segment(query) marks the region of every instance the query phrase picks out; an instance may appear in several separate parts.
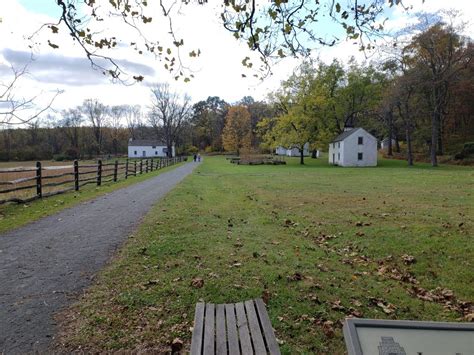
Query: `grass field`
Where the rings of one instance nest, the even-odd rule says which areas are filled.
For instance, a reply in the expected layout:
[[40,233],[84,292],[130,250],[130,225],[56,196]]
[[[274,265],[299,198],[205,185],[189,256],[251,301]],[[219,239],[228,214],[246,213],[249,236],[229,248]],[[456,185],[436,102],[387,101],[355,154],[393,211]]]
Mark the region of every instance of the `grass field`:
[[[123,187],[133,184],[158,175],[177,166],[176,165],[140,175],[132,176],[124,180],[124,170],[122,169],[116,183],[110,182],[104,183],[99,188],[93,184],[81,187],[79,191],[72,191],[60,195],[49,197],[23,204],[14,204],[12,203],[0,205],[0,233],[16,228],[41,218],[55,213],[65,208],[71,207],[78,203],[83,202]],[[25,173],[4,174],[0,177],[6,180],[21,177],[25,177]],[[30,189],[14,193],[16,197],[28,197],[36,192]],[[6,164],[0,164],[0,168],[13,167],[18,167],[18,162],[17,165],[9,166]],[[83,175],[82,178],[93,177],[97,175],[95,171],[89,175]],[[32,165],[21,163],[22,167],[34,166],[34,161]],[[44,166],[57,166],[58,164],[51,163]],[[57,182],[61,180],[61,178],[49,181]],[[54,170],[51,174],[57,174],[58,170]],[[62,162],[61,166],[67,165],[68,163]],[[82,164],[87,164],[87,161],[83,161]],[[59,185],[58,189],[64,187]],[[49,192],[45,188],[44,192]],[[6,198],[4,194],[2,198]],[[35,174],[34,172],[29,174]]]
[[166,351],[174,338],[179,337],[189,346],[195,303],[201,300],[217,303],[236,302],[256,297],[264,298],[283,353],[343,354],[344,350],[341,322],[348,316],[375,318],[462,321],[473,318],[474,282],[474,169],[443,166],[434,170],[424,165],[408,168],[403,161],[381,161],[378,168],[346,168],[330,167],[322,160],[307,160],[307,165],[299,166],[292,158],[287,166],[236,166],[220,157],[205,158],[202,165],[152,210],[109,267],[98,276],[96,283],[76,305],[59,317],[63,329],[57,345],[63,349],[102,350],[137,350]]

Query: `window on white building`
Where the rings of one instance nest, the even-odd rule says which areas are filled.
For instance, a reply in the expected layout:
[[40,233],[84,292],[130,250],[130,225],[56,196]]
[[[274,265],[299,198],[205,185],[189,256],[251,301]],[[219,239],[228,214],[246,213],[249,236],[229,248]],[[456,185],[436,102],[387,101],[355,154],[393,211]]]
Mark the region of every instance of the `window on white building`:
[[358,153],[358,160],[363,160],[363,153]]
[[137,155],[137,151],[135,149],[134,154],[135,155]]
[[338,148],[340,148],[340,142],[338,142]]
[[358,137],[358,145],[363,145],[363,137]]
[[340,153],[338,153],[338,160],[340,160]]

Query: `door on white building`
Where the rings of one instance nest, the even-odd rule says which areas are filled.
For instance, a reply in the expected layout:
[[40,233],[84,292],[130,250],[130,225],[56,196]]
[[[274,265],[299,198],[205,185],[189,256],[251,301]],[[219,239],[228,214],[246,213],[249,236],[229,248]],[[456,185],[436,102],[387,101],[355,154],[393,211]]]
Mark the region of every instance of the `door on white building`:
[[146,152],[144,149],[142,152],[142,156],[145,157],[146,157]]

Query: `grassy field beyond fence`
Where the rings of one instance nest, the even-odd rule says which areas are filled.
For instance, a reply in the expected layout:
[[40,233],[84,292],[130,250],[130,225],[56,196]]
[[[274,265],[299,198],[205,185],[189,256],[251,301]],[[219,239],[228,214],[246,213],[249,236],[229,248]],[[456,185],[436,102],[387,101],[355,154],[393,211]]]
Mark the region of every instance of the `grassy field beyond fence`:
[[168,351],[170,342],[178,337],[189,346],[195,303],[201,300],[214,303],[235,302],[257,297],[264,297],[283,353],[343,354],[344,350],[341,322],[348,316],[372,318],[465,321],[473,318],[474,282],[474,169],[454,167],[429,168],[425,165],[409,168],[401,161],[381,161],[378,168],[347,168],[329,167],[324,161],[307,159],[307,165],[299,166],[296,159],[288,159],[287,166],[237,166],[220,157],[207,157],[197,170],[155,207],[109,267],[97,278],[97,282],[74,307],[61,315],[62,334],[57,341],[60,348],[98,351],[123,349],[132,350]]

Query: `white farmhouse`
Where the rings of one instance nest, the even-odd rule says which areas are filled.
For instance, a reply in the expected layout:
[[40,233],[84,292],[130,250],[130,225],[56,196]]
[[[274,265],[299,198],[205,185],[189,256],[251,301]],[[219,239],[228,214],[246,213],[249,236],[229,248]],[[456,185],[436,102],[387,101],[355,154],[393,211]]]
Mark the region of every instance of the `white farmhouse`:
[[347,167],[368,166],[377,166],[377,139],[365,130],[362,128],[345,128],[344,132],[337,136],[329,145],[329,163],[335,165]]
[[[168,148],[165,143],[160,141],[154,140],[134,140],[130,139],[128,145],[128,158],[144,158],[163,157],[167,157]],[[172,150],[172,156],[175,157],[175,148],[173,145]]]

